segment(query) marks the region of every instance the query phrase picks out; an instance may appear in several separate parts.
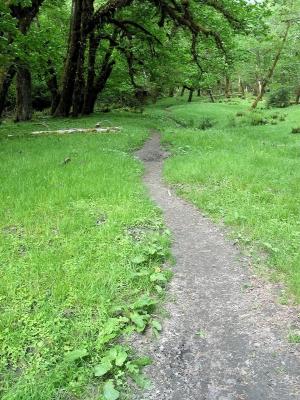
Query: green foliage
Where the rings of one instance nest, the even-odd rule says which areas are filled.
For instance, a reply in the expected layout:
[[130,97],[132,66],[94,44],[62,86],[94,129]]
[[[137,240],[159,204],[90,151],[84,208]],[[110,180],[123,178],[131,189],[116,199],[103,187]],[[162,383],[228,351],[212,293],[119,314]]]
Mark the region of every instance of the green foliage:
[[289,106],[290,104],[290,94],[288,89],[284,88],[280,88],[269,95],[267,102],[267,106],[269,107],[273,107],[284,108]]

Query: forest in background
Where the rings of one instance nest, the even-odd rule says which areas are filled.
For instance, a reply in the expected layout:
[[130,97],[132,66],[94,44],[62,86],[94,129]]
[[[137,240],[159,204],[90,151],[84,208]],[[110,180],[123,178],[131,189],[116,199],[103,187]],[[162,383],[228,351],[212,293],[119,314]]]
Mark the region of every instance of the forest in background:
[[212,102],[217,101],[219,97],[237,95],[244,97],[249,93],[256,97],[253,109],[268,91],[271,105],[283,106],[300,101],[300,80],[299,76],[300,60],[299,34],[300,2],[296,0],[269,0],[257,2],[226,0],[147,0],[112,0],[108,1],[90,0],[55,1],[45,0],[7,0],[0,4],[0,117],[14,115],[15,121],[30,120],[34,111],[48,110],[55,117],[87,115],[93,113],[98,100],[104,109],[114,107],[141,107],[147,102],[154,102],[160,97],[188,90],[190,102],[193,95],[208,96]]

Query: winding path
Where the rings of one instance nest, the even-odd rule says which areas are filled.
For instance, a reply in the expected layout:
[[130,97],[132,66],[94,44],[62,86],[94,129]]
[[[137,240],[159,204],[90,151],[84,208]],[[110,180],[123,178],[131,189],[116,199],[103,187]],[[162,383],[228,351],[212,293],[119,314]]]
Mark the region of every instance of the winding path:
[[161,176],[164,154],[160,147],[159,135],[155,134],[136,155],[144,162],[146,167],[145,182],[153,199],[164,212],[166,223],[174,237],[173,252],[176,259],[175,273],[169,288],[169,300],[166,306],[169,316],[164,322],[164,329],[158,340],[154,340],[147,336],[137,339],[137,348],[143,353],[148,352],[154,358],[154,363],[146,371],[153,383],[153,388],[146,393],[139,393],[135,399],[144,400],[276,400],[300,399],[300,370],[299,345],[289,344],[286,339],[290,325],[299,323],[295,309],[280,305],[275,302],[274,286],[262,282],[253,275],[249,266],[249,260],[241,256],[235,246],[229,242],[222,230],[207,219],[193,206],[178,198],[162,181]]

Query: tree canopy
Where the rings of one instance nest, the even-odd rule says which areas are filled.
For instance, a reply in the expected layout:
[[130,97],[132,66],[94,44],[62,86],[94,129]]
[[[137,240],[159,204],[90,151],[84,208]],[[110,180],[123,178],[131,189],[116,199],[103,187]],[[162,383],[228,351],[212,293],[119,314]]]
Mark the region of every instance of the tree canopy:
[[242,95],[249,90],[257,94],[257,102],[263,97],[270,84],[277,88],[284,84],[299,100],[300,94],[298,74],[299,61],[298,44],[299,33],[298,18],[300,8],[298,0],[272,1],[251,2],[247,0],[83,0],[61,1],[39,0],[7,0],[0,5],[0,116],[5,109],[15,110],[16,121],[32,119],[32,109],[51,108],[52,116],[74,116],[93,113],[98,98],[126,104],[142,104],[148,99],[156,100],[160,95],[171,94],[179,87],[189,90],[191,99],[194,91],[208,93],[214,102],[214,96],[223,92],[228,98],[235,89]]

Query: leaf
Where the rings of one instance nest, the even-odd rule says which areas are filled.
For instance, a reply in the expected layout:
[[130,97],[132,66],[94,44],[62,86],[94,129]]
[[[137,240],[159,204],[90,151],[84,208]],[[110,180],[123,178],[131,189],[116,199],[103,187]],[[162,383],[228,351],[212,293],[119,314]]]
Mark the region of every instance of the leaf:
[[151,323],[152,327],[158,331],[160,332],[162,329],[162,327],[159,321],[155,320],[154,319]]
[[133,263],[139,265],[144,263],[148,260],[147,259],[144,255],[139,255],[135,257],[132,260]]
[[146,326],[146,324],[143,318],[144,317],[137,313],[131,313],[130,316],[130,318],[134,323],[140,330],[144,330]]
[[141,357],[135,360],[134,359],[134,364],[140,367],[142,367],[147,366],[152,364],[152,359],[150,357],[144,356],[145,357]]
[[120,348],[117,354],[115,361],[116,366],[123,366],[128,357],[128,355],[124,348]]
[[85,349],[78,349],[71,352],[68,352],[65,356],[65,360],[68,362],[73,362],[79,359],[81,359],[87,356],[88,355],[88,351]]
[[108,373],[112,369],[112,365],[110,361],[106,360],[101,363],[102,364],[97,365],[94,369],[94,375],[97,377],[101,377]]
[[142,309],[153,306],[157,304],[157,301],[154,300],[147,296],[143,296],[143,297],[136,301],[131,307],[133,309]]
[[167,280],[164,274],[162,273],[155,273],[150,276],[150,281],[153,282],[167,282]]
[[143,374],[138,373],[136,374],[132,374],[131,376],[132,378],[135,382],[140,388],[146,390],[144,389],[149,389],[151,388],[151,384],[150,380],[146,378]]
[[116,391],[114,384],[112,380],[108,380],[104,385],[103,390],[104,399],[107,400],[115,400],[119,399],[120,395],[120,393],[117,389]]

